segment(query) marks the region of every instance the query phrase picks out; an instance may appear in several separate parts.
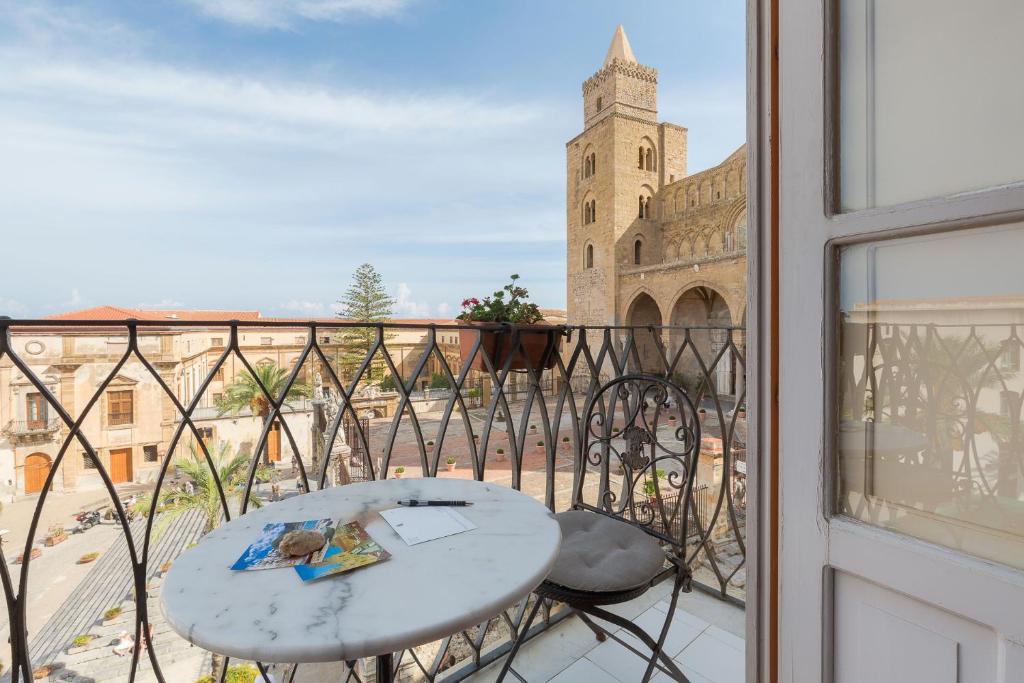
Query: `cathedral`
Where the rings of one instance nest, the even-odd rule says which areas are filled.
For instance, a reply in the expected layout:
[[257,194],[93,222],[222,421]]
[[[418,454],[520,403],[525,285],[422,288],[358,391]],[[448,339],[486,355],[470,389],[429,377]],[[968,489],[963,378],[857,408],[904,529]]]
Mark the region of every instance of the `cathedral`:
[[[657,70],[638,63],[622,26],[616,30],[602,68],[583,83],[584,131],[567,143],[567,303],[569,324],[614,325],[744,326],[746,307],[746,144],[715,167],[687,175],[687,128],[657,119]],[[678,343],[666,330],[666,344]]]

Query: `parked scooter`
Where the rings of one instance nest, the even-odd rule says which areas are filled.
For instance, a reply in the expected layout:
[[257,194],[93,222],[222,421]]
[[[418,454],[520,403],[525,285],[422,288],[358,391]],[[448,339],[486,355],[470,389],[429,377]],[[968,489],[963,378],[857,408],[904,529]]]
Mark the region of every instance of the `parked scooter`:
[[99,524],[101,520],[100,510],[92,510],[76,514],[75,518],[78,524],[71,529],[72,533],[82,533],[88,529]]

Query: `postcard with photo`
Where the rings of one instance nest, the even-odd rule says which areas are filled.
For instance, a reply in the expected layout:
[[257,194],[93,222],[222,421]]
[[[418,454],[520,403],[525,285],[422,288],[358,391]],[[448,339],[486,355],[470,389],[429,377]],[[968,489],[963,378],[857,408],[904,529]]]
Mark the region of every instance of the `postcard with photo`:
[[357,521],[337,527],[322,559],[296,565],[295,569],[301,579],[305,582],[341,573],[389,559],[391,554],[374,541]]
[[[334,522],[330,518],[297,522],[270,523],[265,525],[259,537],[248,547],[230,568],[234,570],[258,570],[293,566],[303,563],[321,560],[330,547],[329,543],[334,531]],[[278,552],[278,546],[284,534],[294,530],[314,530],[322,533],[329,541],[321,550],[306,556],[293,557],[284,555]]]

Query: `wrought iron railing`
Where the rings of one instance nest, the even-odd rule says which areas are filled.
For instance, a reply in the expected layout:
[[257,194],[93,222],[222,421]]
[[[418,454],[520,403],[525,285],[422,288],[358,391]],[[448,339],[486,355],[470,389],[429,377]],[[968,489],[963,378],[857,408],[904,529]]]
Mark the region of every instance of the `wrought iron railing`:
[[56,418],[50,418],[38,420],[10,420],[1,432],[13,436],[28,436],[53,432],[59,430],[61,422]]
[[[735,456],[746,451],[744,330],[732,327],[552,327],[538,333],[500,324],[482,326],[336,323],[328,321],[196,322],[0,320],[0,360],[34,387],[65,428],[52,446],[52,462],[26,530],[15,538],[21,564],[0,563],[8,620],[13,680],[28,680],[43,666],[76,670],[71,639],[97,632],[108,640],[118,621],[140,647],[106,665],[131,681],[142,675],[166,682],[166,666],[181,655],[176,634],[161,628],[155,590],[173,558],[208,529],[259,504],[331,485],[397,476],[451,476],[442,464],[453,455],[466,476],[503,483],[532,495],[554,511],[568,510],[580,465],[576,452],[585,406],[603,382],[635,371],[673,379],[701,410],[703,445],[688,550],[698,586],[741,605],[745,586],[745,484]],[[31,558],[43,529],[52,522],[50,491],[59,471],[80,454],[99,478],[120,535],[52,618],[41,625],[29,609],[32,591],[49,590],[40,558]],[[149,413],[163,430],[146,480],[136,471],[132,498],[115,482],[113,462],[100,454],[112,448],[94,424],[106,389],[127,376],[160,397],[161,409]],[[526,601],[480,627],[400,654],[396,661],[427,681],[456,681],[504,654],[521,624]],[[78,399],[54,394],[39,375],[51,361],[18,353],[28,339],[41,334],[109,336],[122,339],[118,354],[95,359],[95,368],[74,381],[94,383]],[[276,387],[258,386],[241,417],[226,412],[223,436],[210,426],[210,404],[224,412],[224,386],[240,375],[260,378],[267,335],[285,334],[295,351]],[[167,336],[188,335],[209,340],[211,334],[223,343],[209,346],[210,358],[194,387],[183,381],[185,360],[169,364]],[[181,473],[189,460],[212,471],[208,496],[220,510],[211,516],[201,505],[177,510],[191,481]],[[320,342],[326,331],[367,332],[368,347],[359,353],[324,352]],[[443,376],[443,399],[428,414],[414,391],[424,377]],[[468,330],[472,342],[461,347],[461,364],[455,368],[438,345],[437,335]],[[98,590],[122,612],[103,626]],[[245,454],[245,468],[222,481],[226,461]],[[565,615],[548,605],[540,629]],[[236,422],[253,421],[248,437],[238,437]],[[141,431],[148,412],[136,405],[136,429]],[[221,681],[231,663],[215,657]],[[288,681],[296,668],[276,668]],[[351,680],[361,680],[358,666],[348,671]],[[282,458],[271,462],[277,438]],[[541,345],[531,344],[529,335],[543,335]],[[380,366],[390,378],[381,390]],[[406,345],[400,362],[395,360],[399,343]],[[244,341],[251,335],[260,339],[260,346]],[[366,381],[372,367],[376,388]],[[88,357],[79,349],[76,364]]]

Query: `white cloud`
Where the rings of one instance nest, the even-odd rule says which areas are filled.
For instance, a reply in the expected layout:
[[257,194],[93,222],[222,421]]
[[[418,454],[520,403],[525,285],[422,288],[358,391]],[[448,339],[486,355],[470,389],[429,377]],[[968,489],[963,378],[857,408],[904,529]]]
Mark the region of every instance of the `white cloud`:
[[400,282],[398,285],[394,309],[397,318],[429,318],[431,308],[429,304],[415,301],[412,298],[412,289],[404,282]]
[[213,135],[249,132],[266,135],[266,126],[315,126],[326,129],[375,132],[484,129],[525,124],[543,116],[542,108],[524,102],[498,106],[479,97],[458,93],[415,94],[406,92],[373,92],[356,89],[332,87],[323,84],[283,82],[250,76],[200,71],[137,61],[49,61],[42,63],[25,54],[7,65],[0,91],[17,94],[50,95],[100,107],[115,103],[120,108],[144,105],[158,107],[165,117],[182,122],[183,115],[208,117],[197,120],[184,119],[184,124],[205,124]]
[[27,309],[22,303],[16,300],[9,298],[0,297],[0,315],[4,315],[12,317],[16,317],[25,313]]
[[234,23],[264,28],[282,28],[290,26],[295,20],[327,21],[340,22],[359,16],[374,18],[392,17],[398,15],[410,4],[412,0],[187,0],[192,4],[196,5],[204,14]]
[[322,302],[305,300],[291,299],[280,307],[285,310],[295,312],[305,316],[321,316],[328,312],[328,307]]
[[447,318],[451,316],[451,306],[446,302],[441,302],[437,307],[438,312],[438,316],[443,318]]
[[136,308],[144,310],[156,310],[179,309],[183,308],[185,304],[179,300],[169,297],[165,297],[154,303],[141,303],[136,305]]
[[62,303],[64,306],[75,307],[79,306],[83,303],[83,299],[78,288],[72,288],[69,299]]

